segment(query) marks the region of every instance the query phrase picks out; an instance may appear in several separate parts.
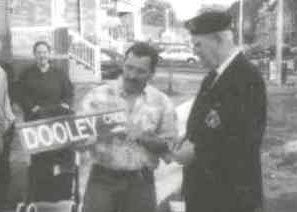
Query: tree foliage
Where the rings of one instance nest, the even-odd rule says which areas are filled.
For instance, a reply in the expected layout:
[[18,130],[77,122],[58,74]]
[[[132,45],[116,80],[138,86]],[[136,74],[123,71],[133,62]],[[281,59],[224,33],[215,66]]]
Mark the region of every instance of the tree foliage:
[[287,0],[289,8],[290,8],[295,11],[296,11],[297,14],[297,1],[295,0]]
[[[259,20],[259,10],[261,7],[267,0],[248,0],[244,1],[243,14],[243,26],[244,34],[243,34],[245,42],[250,43],[254,42],[255,36],[255,32],[258,20]],[[235,20],[239,20],[239,9],[240,5],[238,1],[231,6],[231,7],[229,11],[233,16]],[[238,22],[234,24],[238,25]]]
[[169,23],[174,26],[178,24],[178,22],[176,18],[176,16],[171,6],[168,2],[166,2],[163,0],[146,0],[145,3],[144,7],[142,9],[142,13],[143,23],[147,25],[157,26],[161,26],[164,27],[166,23],[166,11],[168,8],[169,12]]

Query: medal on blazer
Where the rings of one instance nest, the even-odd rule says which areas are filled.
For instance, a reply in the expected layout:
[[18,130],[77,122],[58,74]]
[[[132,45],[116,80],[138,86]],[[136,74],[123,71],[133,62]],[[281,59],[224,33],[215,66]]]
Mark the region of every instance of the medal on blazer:
[[212,108],[206,116],[205,122],[208,127],[214,129],[218,128],[221,124],[221,120],[219,114],[216,110],[213,109]]

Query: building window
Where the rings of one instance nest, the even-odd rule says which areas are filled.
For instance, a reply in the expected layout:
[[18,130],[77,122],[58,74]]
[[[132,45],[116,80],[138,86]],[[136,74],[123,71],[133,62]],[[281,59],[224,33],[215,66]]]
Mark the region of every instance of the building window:
[[7,1],[9,2],[9,7],[8,5],[10,12],[14,13],[12,12],[14,12],[18,9],[22,7],[22,0],[9,0],[11,1]]

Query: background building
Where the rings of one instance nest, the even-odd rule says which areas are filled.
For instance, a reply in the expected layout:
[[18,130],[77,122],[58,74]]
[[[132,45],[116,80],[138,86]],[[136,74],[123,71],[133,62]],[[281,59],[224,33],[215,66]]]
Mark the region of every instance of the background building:
[[72,80],[75,81],[82,79],[87,80],[100,80],[99,40],[98,35],[99,28],[97,12],[100,8],[97,0],[87,0],[89,1],[76,0],[16,0],[10,14],[12,54],[14,60],[15,72],[18,73],[23,70],[25,65],[32,62],[32,45],[39,40],[44,40],[49,42],[52,47],[53,58],[57,65],[67,72],[68,72]]
[[0,51],[0,61],[7,61],[11,60],[11,45],[10,38],[11,40],[10,31],[10,27],[9,16],[11,7],[10,3],[12,2],[8,0],[0,0],[0,31],[1,47],[2,47]]

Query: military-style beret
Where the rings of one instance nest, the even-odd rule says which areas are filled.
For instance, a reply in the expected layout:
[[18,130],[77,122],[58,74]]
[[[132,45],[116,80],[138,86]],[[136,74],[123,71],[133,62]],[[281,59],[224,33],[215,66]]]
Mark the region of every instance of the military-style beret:
[[221,31],[222,31],[230,27],[231,27],[232,18],[231,15],[224,11],[207,11],[203,12],[197,16],[185,22],[185,27],[192,35],[205,34]]

